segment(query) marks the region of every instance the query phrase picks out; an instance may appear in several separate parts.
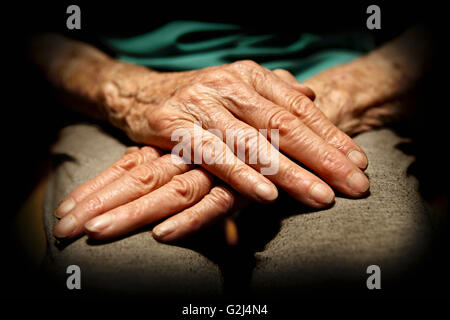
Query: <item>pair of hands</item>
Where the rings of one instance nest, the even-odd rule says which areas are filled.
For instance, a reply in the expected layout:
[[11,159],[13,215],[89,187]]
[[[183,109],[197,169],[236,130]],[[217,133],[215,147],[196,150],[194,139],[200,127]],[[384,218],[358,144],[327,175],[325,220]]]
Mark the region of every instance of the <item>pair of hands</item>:
[[[178,73],[157,73],[141,67],[116,62],[103,71],[100,96],[108,118],[112,123],[125,131],[131,139],[138,143],[155,146],[169,151],[176,144],[171,138],[175,130],[182,129],[197,135],[194,131],[196,121],[202,124],[200,139],[202,146],[215,145],[223,157],[234,161],[220,164],[203,161],[197,168],[151,147],[129,148],[124,156],[97,177],[76,189],[57,208],[56,215],[61,218],[54,230],[56,237],[73,238],[85,232],[94,239],[110,239],[126,234],[145,225],[168,218],[153,229],[154,237],[161,241],[177,240],[217,220],[250,201],[270,202],[278,198],[277,186],[282,188],[294,198],[309,206],[321,208],[331,205],[334,200],[333,188],[349,196],[356,197],[364,195],[369,190],[369,182],[363,171],[367,166],[367,158],[359,146],[348,136],[336,127],[313,102],[315,95],[311,89],[298,83],[290,73],[284,70],[270,71],[251,61],[241,61],[228,65]],[[249,149],[258,141],[279,161],[276,174],[265,176],[258,172],[263,167],[263,163],[249,163]],[[229,130],[237,137],[236,148],[244,151],[244,157],[238,158],[235,152],[227,147],[224,141],[207,129],[217,130],[224,135]],[[257,129],[277,129],[279,133],[279,151],[258,133]],[[192,154],[203,160],[208,156],[192,144]],[[321,90],[321,83],[312,81],[319,100],[323,98],[317,90]],[[315,174],[296,164],[293,160],[300,162]]]

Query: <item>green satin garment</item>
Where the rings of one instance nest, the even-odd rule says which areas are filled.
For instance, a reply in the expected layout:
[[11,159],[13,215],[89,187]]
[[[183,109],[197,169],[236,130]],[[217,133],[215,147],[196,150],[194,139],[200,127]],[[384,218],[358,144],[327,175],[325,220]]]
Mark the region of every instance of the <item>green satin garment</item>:
[[249,33],[235,25],[189,21],[173,21],[151,32],[128,38],[103,38],[102,42],[117,54],[118,58],[127,62],[145,66],[153,69],[167,71],[180,71],[196,69],[230,63],[238,60],[251,59],[270,69],[283,68],[293,73],[299,81],[306,79],[321,71],[352,60],[364,53],[374,48],[374,42],[371,36],[366,34],[350,34],[326,36],[298,32],[298,36],[289,36],[289,41],[275,34],[261,34]]

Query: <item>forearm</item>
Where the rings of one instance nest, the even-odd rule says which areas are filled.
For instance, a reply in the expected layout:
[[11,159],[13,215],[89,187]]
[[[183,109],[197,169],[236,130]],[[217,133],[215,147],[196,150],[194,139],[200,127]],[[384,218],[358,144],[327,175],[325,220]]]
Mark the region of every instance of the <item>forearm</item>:
[[[138,95],[139,87],[139,81],[143,76],[148,77],[153,72],[146,68],[123,63],[108,56],[99,50],[87,44],[77,41],[71,40],[56,34],[42,34],[32,40],[29,47],[29,55],[31,59],[41,70],[51,84],[60,90],[69,106],[77,111],[84,113],[92,117],[110,121],[117,126],[122,128],[125,124],[125,118],[132,110],[134,98]],[[130,78],[136,80],[130,82]]]
[[431,54],[431,44],[427,34],[421,27],[415,27],[406,31],[401,35],[395,39],[389,42],[360,59],[362,64],[366,66],[369,77],[372,71],[375,75],[375,84],[380,90],[379,94],[386,99],[393,98],[403,95],[415,87],[427,68],[429,67]]
[[330,120],[342,130],[349,134],[353,134],[371,129],[382,125],[407,113],[411,94],[417,86],[425,71],[430,64],[431,46],[425,32],[419,28],[413,28],[377,49],[349,63],[335,67],[320,73],[304,82],[304,84],[312,88],[316,94],[315,103],[327,116]]
[[430,58],[431,52],[430,44],[424,31],[417,27],[411,29],[377,49],[347,64],[323,72],[317,76],[307,80],[305,83],[315,89],[317,86],[320,93],[323,83],[337,82],[341,81],[349,83],[348,89],[353,89],[349,93],[358,101],[354,101],[359,105],[373,105],[394,99],[410,91],[417,83],[428,66]]

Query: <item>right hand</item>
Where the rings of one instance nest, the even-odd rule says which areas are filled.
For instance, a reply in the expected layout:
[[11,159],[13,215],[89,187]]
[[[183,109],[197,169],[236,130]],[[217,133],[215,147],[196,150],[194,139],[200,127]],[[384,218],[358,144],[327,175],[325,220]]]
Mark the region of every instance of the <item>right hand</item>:
[[[191,152],[202,160],[201,166],[227,183],[240,193],[251,199],[262,202],[274,201],[277,196],[275,184],[281,187],[298,200],[310,206],[320,208],[330,205],[334,199],[333,187],[345,194],[356,197],[365,194],[369,188],[368,180],[361,170],[367,167],[367,159],[360,147],[350,138],[342,132],[318,109],[307,95],[312,95],[311,90],[300,85],[294,86],[270,71],[251,61],[241,61],[232,64],[192,71],[176,73],[157,73],[122,63],[122,72],[117,73],[103,84],[104,103],[111,112],[110,119],[121,128],[136,142],[154,145],[170,151],[178,142],[170,140],[176,129],[182,129],[199,139],[201,146],[215,146],[216,158],[233,159],[233,163],[206,163],[207,154],[191,143]],[[262,167],[260,162],[253,164],[248,162],[249,150],[257,143],[261,149],[270,150],[272,160],[277,158],[279,170],[274,174],[265,177],[257,171]],[[280,150],[315,172],[317,176],[298,165],[276,150],[256,129],[279,129]],[[245,150],[245,158],[238,159],[221,138],[206,129],[215,129],[225,138],[227,129],[237,136],[237,150]],[[140,76],[136,76],[136,72],[127,72],[128,68],[139,70]],[[201,128],[195,125],[196,120],[201,122]]]

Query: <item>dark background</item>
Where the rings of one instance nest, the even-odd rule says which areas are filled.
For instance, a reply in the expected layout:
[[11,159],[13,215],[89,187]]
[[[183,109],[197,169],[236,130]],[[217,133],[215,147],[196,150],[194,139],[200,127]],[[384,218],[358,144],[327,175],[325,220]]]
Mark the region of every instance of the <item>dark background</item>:
[[[419,178],[421,195],[430,203],[443,218],[441,225],[436,231],[435,245],[423,264],[392,286],[390,290],[382,290],[378,293],[365,291],[362,295],[351,287],[323,287],[324,292],[343,292],[350,297],[411,297],[411,292],[422,293],[421,297],[443,297],[443,290],[449,283],[446,274],[449,265],[446,261],[448,236],[447,219],[449,187],[448,152],[448,96],[447,63],[444,57],[446,50],[444,44],[448,38],[446,25],[445,8],[434,3],[371,1],[352,2],[294,1],[225,1],[183,2],[178,3],[163,1],[146,1],[145,5],[128,1],[117,4],[106,2],[96,4],[80,1],[61,1],[57,3],[9,4],[4,13],[7,22],[2,31],[4,44],[1,49],[6,55],[3,68],[12,70],[4,75],[8,84],[1,94],[2,100],[3,162],[6,210],[4,216],[6,226],[2,264],[3,281],[11,297],[58,297],[60,293],[37,271],[29,266],[9,226],[11,219],[48,168],[47,162],[49,146],[55,140],[58,129],[78,116],[59,109],[53,92],[26,58],[25,52],[27,40],[37,32],[48,31],[62,32],[68,36],[96,44],[98,34],[125,36],[148,31],[172,20],[198,20],[240,24],[256,32],[265,30],[285,34],[297,30],[321,33],[336,33],[348,31],[370,32],[366,30],[366,8],[371,4],[380,5],[382,29],[371,31],[379,44],[389,40],[413,24],[421,23],[427,26],[436,48],[431,70],[426,74],[418,91],[417,98],[421,107],[406,124],[395,128],[398,132],[413,139],[412,147],[407,151],[416,155],[418,159],[409,170]],[[81,9],[81,30],[67,31],[66,26],[66,7],[71,4],[78,4]]]

